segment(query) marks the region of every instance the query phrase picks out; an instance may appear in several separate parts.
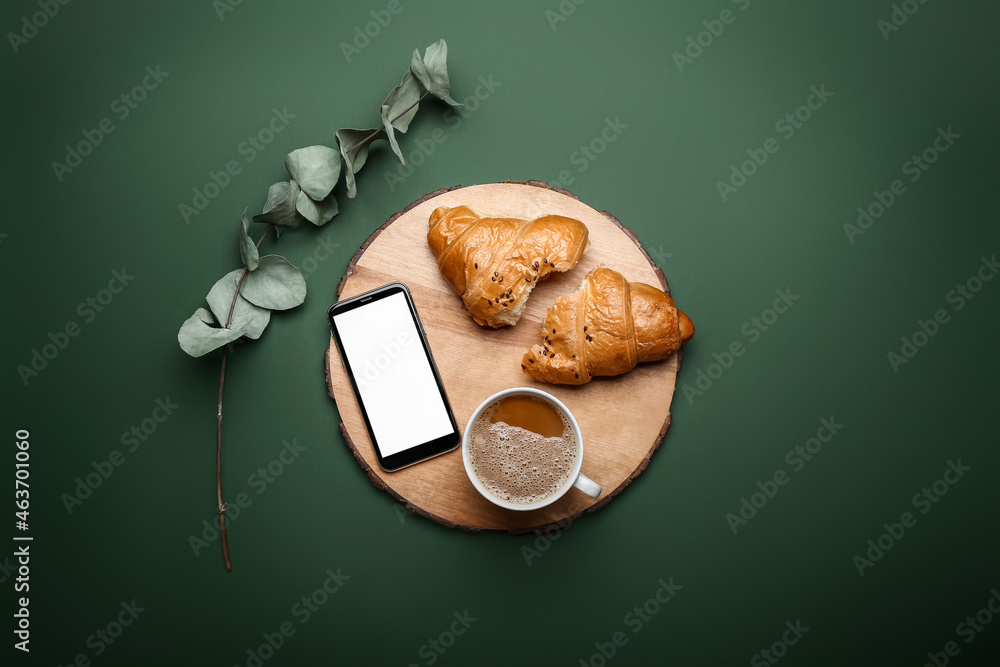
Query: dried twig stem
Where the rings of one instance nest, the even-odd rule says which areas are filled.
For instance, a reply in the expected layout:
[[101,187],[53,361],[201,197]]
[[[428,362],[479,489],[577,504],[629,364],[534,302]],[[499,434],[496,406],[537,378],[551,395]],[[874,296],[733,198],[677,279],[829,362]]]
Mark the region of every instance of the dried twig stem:
[[[216,473],[217,489],[217,507],[224,560],[227,571],[231,571],[232,567],[229,552],[225,518],[225,511],[228,505],[222,501],[221,457],[222,437],[223,399],[225,374],[228,349],[228,345],[223,347],[218,398],[217,423],[217,469]],[[236,287],[226,323],[225,328],[230,328],[237,300],[243,283],[248,272],[248,268],[244,268]],[[271,225],[268,228],[256,243],[256,248],[260,246],[264,239],[271,230]]]

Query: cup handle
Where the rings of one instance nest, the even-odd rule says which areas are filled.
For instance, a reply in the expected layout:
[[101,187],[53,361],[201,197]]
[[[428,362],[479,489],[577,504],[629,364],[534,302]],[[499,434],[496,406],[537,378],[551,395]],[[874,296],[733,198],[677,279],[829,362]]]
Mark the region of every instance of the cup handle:
[[602,487],[588,477],[580,473],[574,482],[574,486],[593,498],[598,498],[602,492]]

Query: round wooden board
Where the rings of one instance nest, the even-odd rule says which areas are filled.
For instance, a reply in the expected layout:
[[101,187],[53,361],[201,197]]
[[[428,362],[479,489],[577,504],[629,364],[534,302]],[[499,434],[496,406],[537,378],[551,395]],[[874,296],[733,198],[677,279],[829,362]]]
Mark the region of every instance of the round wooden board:
[[[332,338],[325,356],[328,390],[338,406],[343,437],[373,483],[417,513],[451,527],[508,531],[513,533],[542,532],[557,524],[561,529],[585,512],[602,508],[644,470],[670,424],[670,406],[681,354],[660,362],[642,364],[622,376],[597,378],[582,386],[549,385],[524,376],[519,365],[525,350],[541,340],[540,326],[546,311],[558,296],[576,291],[585,273],[602,264],[621,272],[629,281],[646,282],[668,291],[667,282],[632,233],[607,212],[597,212],[566,191],[533,180],[527,183],[506,182],[440,190],[422,198],[396,214],[370,236],[355,255],[337,289],[338,298],[347,298],[390,282],[401,281],[410,288],[455,417],[462,432],[473,410],[489,395],[512,386],[533,386],[551,393],[565,403],[579,421],[584,441],[583,473],[603,486],[601,498],[593,499],[574,488],[550,506],[529,512],[506,511],[483,498],[468,481],[459,449],[391,474],[379,469],[355,396]],[[461,299],[441,276],[426,239],[429,215],[436,207],[467,204],[484,213],[532,219],[550,213],[579,219],[588,226],[591,245],[576,268],[539,283],[529,298],[525,312],[516,326],[496,330],[478,325],[469,316]]]

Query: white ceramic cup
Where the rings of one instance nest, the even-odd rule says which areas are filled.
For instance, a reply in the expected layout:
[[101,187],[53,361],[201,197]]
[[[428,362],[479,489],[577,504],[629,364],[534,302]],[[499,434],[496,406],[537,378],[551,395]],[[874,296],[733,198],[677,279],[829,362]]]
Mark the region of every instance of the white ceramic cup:
[[[553,503],[560,498],[572,487],[576,487],[593,498],[598,498],[602,491],[602,487],[581,473],[584,452],[582,435],[577,420],[563,403],[547,392],[527,387],[515,387],[494,394],[481,403],[472,414],[466,426],[462,441],[462,456],[466,472],[471,482],[480,494],[498,506],[513,510],[524,511],[538,509]],[[555,492],[538,501],[528,504],[511,503],[495,496],[483,485],[473,470],[469,454],[469,444],[474,425],[485,408],[501,399],[517,395],[533,396],[548,402],[567,417],[574,434],[577,445],[577,454],[575,464],[563,486]]]

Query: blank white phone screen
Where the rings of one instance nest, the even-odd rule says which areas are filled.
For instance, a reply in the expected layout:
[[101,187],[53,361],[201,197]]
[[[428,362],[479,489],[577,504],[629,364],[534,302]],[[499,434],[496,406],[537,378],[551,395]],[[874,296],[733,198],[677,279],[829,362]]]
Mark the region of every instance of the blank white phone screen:
[[336,327],[382,456],[386,457],[454,432],[453,428],[404,296],[399,292],[334,316]]

